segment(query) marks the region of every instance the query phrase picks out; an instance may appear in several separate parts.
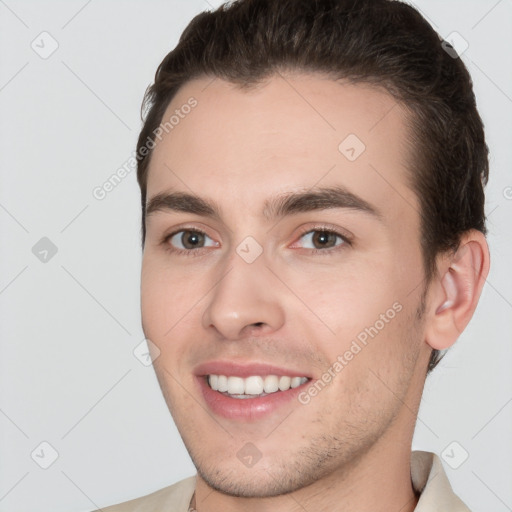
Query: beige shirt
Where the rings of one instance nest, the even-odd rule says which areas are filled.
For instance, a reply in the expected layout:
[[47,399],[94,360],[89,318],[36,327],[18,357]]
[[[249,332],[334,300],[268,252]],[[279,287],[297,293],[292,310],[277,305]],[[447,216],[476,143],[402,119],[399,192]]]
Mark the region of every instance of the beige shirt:
[[[411,478],[414,489],[421,493],[415,512],[471,512],[467,506],[454,494],[439,457],[433,453],[422,451],[413,451],[411,455]],[[187,512],[195,487],[195,475],[146,496],[101,509],[104,512]]]

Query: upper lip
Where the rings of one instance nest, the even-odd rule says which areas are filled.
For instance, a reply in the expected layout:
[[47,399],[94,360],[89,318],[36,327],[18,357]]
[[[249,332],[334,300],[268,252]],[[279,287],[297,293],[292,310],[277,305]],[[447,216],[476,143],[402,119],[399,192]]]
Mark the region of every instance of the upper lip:
[[244,363],[238,362],[217,360],[219,361],[212,361],[200,364],[195,369],[194,373],[199,376],[214,375],[237,376],[242,377],[274,375],[278,376],[303,377],[311,378],[307,373],[301,370],[279,367],[271,364],[263,363]]

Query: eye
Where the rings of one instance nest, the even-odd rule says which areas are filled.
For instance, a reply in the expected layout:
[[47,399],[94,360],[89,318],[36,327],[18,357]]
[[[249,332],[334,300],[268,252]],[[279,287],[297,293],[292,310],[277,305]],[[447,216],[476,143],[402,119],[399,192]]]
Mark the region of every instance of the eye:
[[335,231],[326,229],[312,229],[303,234],[300,238],[303,242],[299,245],[303,248],[310,249],[314,251],[324,251],[337,248],[339,246],[350,243],[346,237]]
[[185,229],[169,234],[163,241],[172,246],[171,250],[175,250],[177,252],[189,252],[194,249],[198,249],[206,247],[215,247],[219,244],[216,242],[203,232],[198,230],[189,230]]

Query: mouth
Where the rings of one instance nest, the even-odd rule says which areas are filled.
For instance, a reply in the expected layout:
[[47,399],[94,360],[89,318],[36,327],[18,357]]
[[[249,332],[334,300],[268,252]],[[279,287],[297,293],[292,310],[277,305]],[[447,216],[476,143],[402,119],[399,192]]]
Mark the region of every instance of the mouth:
[[231,376],[211,374],[206,376],[207,383],[211,389],[231,398],[238,399],[253,399],[270,395],[274,393],[283,392],[296,388],[308,382],[309,378],[296,376],[292,377],[286,376],[270,375],[262,376],[254,375],[246,378],[235,376]]
[[216,415],[233,420],[252,422],[270,415],[284,408],[296,407],[301,405],[298,400],[294,400],[312,379],[309,375],[305,374],[300,370],[285,369],[265,364],[242,364],[218,361],[202,365],[196,369],[195,374],[198,386],[207,407]]

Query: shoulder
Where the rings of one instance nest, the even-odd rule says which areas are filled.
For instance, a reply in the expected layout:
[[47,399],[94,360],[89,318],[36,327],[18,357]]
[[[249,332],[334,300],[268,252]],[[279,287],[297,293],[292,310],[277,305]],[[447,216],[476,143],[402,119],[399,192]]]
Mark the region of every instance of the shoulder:
[[416,491],[421,493],[415,512],[438,512],[449,510],[452,512],[471,512],[467,506],[454,492],[451,486],[441,460],[439,456],[433,453],[424,451],[413,451],[411,458],[411,474],[413,485]]
[[195,487],[196,476],[192,476],[167,487],[163,488],[145,496],[141,497],[115,505],[101,508],[101,512],[156,512],[162,510],[166,507],[170,510],[177,512],[187,512]]

